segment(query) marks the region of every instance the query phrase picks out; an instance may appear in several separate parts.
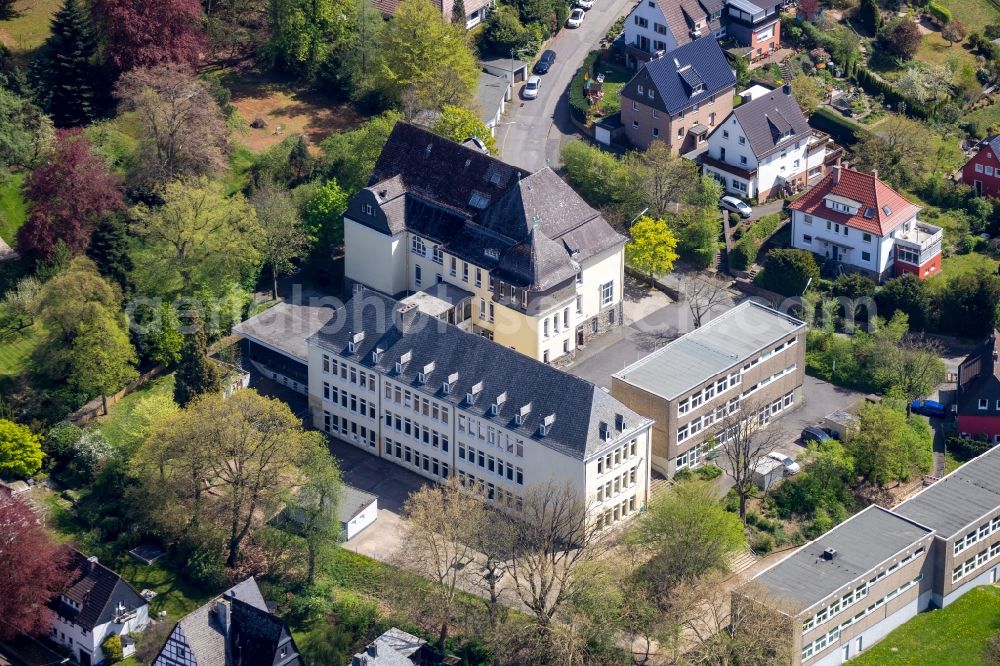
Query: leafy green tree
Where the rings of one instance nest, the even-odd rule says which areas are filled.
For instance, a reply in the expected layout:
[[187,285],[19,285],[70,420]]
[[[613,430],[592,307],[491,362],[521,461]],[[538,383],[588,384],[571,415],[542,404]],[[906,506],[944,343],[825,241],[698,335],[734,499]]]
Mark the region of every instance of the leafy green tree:
[[41,445],[41,438],[35,434],[27,427],[5,419],[0,419],[0,477],[29,478],[40,470],[44,456]]
[[664,220],[643,216],[629,229],[632,239],[625,247],[626,260],[631,265],[648,276],[651,284],[656,276],[669,273],[678,257],[676,250],[678,241]]
[[847,514],[846,505],[853,502],[851,487],[854,482],[855,462],[839,440],[829,439],[823,442],[810,444],[800,459],[803,468],[801,473],[781,484],[774,494],[777,509],[782,517],[797,516],[811,519],[819,509],[836,515]]
[[716,209],[712,208],[692,208],[670,217],[670,225],[677,230],[679,254],[698,268],[707,268],[714,260],[719,247],[718,237],[721,230],[721,222]]
[[483,41],[485,48],[488,52],[509,57],[511,52],[527,47],[535,35],[522,24],[516,8],[507,4],[499,4],[496,8],[489,14],[483,34]]
[[847,439],[847,448],[855,460],[855,472],[867,482],[882,488],[894,481],[904,481],[916,474],[928,471],[930,467],[932,434],[927,423],[916,416],[908,418],[900,405],[891,400],[887,399],[878,404],[865,404],[859,412],[859,426],[857,432]]
[[342,487],[340,473],[333,458],[325,447],[318,446],[311,449],[303,466],[304,476],[303,482],[291,502],[290,509],[296,517],[300,532],[306,541],[307,559],[306,583],[310,585],[314,583],[318,564],[324,563],[338,544],[341,534],[341,524],[338,509],[340,492]]
[[877,284],[872,280],[866,276],[859,273],[846,273],[837,277],[833,284],[832,293],[836,296],[840,296],[857,299],[860,298],[874,298],[877,288]]
[[933,156],[933,136],[925,124],[897,114],[889,117],[881,124],[877,133],[873,132],[865,134],[852,150],[855,161],[855,168],[862,171],[877,171],[880,179],[897,188],[910,187],[920,182]]
[[808,113],[815,111],[824,100],[825,92],[823,87],[817,79],[804,73],[800,73],[793,78],[790,83],[794,96],[800,107]]
[[910,329],[915,330],[925,330],[927,325],[930,306],[930,297],[927,291],[925,283],[911,273],[906,273],[886,282],[877,292],[876,301],[880,309],[880,314],[884,317],[891,317],[897,312],[903,312],[907,317]]
[[117,634],[111,633],[104,641],[101,645],[102,650],[105,660],[110,664],[114,664],[120,662],[124,659],[123,649],[121,637]]
[[318,187],[304,205],[303,216],[311,236],[316,239],[315,248],[320,252],[328,256],[332,248],[342,245],[344,241],[343,214],[347,207],[349,198],[348,194],[339,185],[336,179],[330,179]]
[[97,42],[90,20],[86,5],[78,0],[65,0],[63,5],[52,18],[49,37],[39,51],[34,69],[38,76],[38,86],[42,103],[57,127],[68,127],[86,125],[94,118],[98,101],[95,86],[101,81],[101,73],[96,64]]
[[179,361],[185,338],[180,332],[180,320],[176,309],[170,303],[162,303],[158,307],[154,304],[138,303],[131,312],[133,327],[136,332],[137,346],[142,357],[159,364],[171,366]]
[[490,154],[496,155],[498,151],[494,136],[491,131],[479,117],[476,113],[465,108],[446,104],[430,129],[434,132],[457,142],[461,142],[473,137],[482,140]]
[[46,152],[54,136],[52,122],[37,106],[4,87],[0,87],[0,167],[30,167]]
[[135,351],[119,317],[109,312],[78,325],[71,346],[57,355],[67,373],[67,385],[79,394],[87,397],[100,396],[103,401],[103,413],[107,413],[106,396],[117,391],[139,375],[135,368],[138,361]]
[[404,0],[397,8],[393,19],[388,25],[379,57],[379,65],[375,73],[377,90],[394,105],[405,105],[414,111],[440,109],[446,104],[462,106],[471,102],[479,71],[475,57],[467,41],[464,28],[446,22],[441,13],[429,0]]
[[217,366],[208,357],[204,323],[195,315],[190,318],[188,326],[191,330],[187,335],[181,354],[181,360],[175,375],[174,398],[176,403],[183,408],[195,401],[198,397],[207,394],[217,394],[221,392],[221,380]]
[[803,293],[811,281],[815,282],[819,277],[819,268],[812,254],[806,250],[788,249],[772,249],[765,258],[763,272],[757,279],[763,288],[788,296],[797,296]]
[[266,262],[271,267],[272,283],[272,297],[278,298],[278,277],[292,271],[296,260],[302,258],[308,253],[312,241],[308,229],[300,218],[298,211],[287,191],[266,183],[252,194],[251,202],[256,212],[260,230],[257,246]]
[[358,129],[330,135],[320,144],[325,157],[328,176],[333,177],[350,196],[366,186],[380,154],[395,124],[402,119],[402,115],[393,111],[388,111],[371,119]]
[[187,181],[173,181],[167,184],[162,195],[163,205],[156,207],[140,204],[131,210],[138,223],[138,231],[144,241],[137,254],[135,275],[137,283],[146,293],[168,295],[179,294],[192,295],[196,290],[204,288],[214,291],[232,281],[243,282],[256,275],[261,258],[257,245],[260,233],[255,211],[241,194],[225,197],[216,185],[204,178]]
[[904,18],[894,25],[885,36],[886,45],[891,53],[901,60],[910,60],[917,54],[922,37],[916,22],[909,18]]
[[983,271],[972,274],[963,274],[955,276],[948,281],[938,298],[938,307],[941,313],[941,327],[959,336],[975,338],[984,337],[995,329],[998,321],[997,307],[1000,302],[1000,277]]
[[90,242],[86,252],[88,257],[93,260],[101,275],[115,282],[123,291],[127,291],[131,288],[130,274],[134,267],[130,252],[130,241],[126,228],[126,223],[122,216],[112,214],[103,216],[98,222],[91,235]]
[[4,315],[9,325],[15,325],[19,330],[34,324],[37,308],[38,297],[42,284],[35,276],[27,276],[18,280],[14,288],[9,291],[4,295],[3,302]]
[[568,180],[577,192],[591,205],[598,208],[603,208],[613,205],[616,200],[615,184],[619,179],[620,163],[613,154],[577,140],[570,140],[562,145],[561,155]]
[[337,43],[341,41],[346,27],[343,17],[350,4],[333,0],[274,0],[270,3],[271,35],[269,50],[271,57],[277,65],[289,72],[306,77],[314,75],[316,71],[331,55]]

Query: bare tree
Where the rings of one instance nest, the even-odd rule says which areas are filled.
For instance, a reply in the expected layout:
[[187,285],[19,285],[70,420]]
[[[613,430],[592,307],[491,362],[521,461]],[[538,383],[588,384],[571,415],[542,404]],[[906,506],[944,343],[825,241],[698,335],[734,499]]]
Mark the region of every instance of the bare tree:
[[739,517],[745,521],[747,501],[753,493],[753,474],[759,460],[765,457],[776,449],[783,434],[778,428],[767,428],[769,417],[767,403],[744,400],[736,411],[722,418],[719,430],[722,443],[720,449],[722,455],[728,464],[725,467],[727,474],[734,480],[734,487],[739,499]]
[[571,596],[580,582],[576,576],[578,566],[591,559],[602,536],[595,524],[588,519],[587,504],[570,485],[551,482],[529,488],[525,494],[512,554],[510,571],[516,595],[534,616],[539,626],[544,629],[549,626],[557,612]]
[[511,554],[517,528],[509,516],[490,509],[474,528],[471,541],[477,553],[475,562],[467,568],[469,582],[486,606],[488,620],[490,631],[495,633],[507,621],[509,614],[509,594],[503,583],[505,578],[509,575]]
[[729,297],[728,284],[716,277],[705,275],[691,278],[684,282],[684,291],[695,328],[700,327],[705,319],[716,306],[725,302]]
[[466,569],[475,566],[476,552],[472,546],[473,538],[486,520],[486,506],[479,496],[466,492],[455,479],[446,484],[425,486],[410,496],[404,507],[402,546],[395,558],[405,568],[430,580],[435,584],[417,592],[421,602],[420,612],[439,626],[438,646],[443,649],[448,636],[449,626],[457,613],[458,595],[467,576]]

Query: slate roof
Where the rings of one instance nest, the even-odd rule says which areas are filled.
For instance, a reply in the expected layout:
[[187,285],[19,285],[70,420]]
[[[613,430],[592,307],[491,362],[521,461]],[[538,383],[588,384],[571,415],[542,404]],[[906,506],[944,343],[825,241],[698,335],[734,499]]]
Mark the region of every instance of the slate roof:
[[[732,113],[742,129],[755,156],[760,160],[802,139],[811,135],[811,129],[805,116],[790,91],[781,88],[753,98],[750,101],[735,108]],[[722,123],[715,131],[719,131],[726,123]]]
[[[648,424],[648,420],[629,409],[597,386],[474,334],[468,333],[413,309],[401,314],[398,301],[369,290],[362,290],[336,312],[330,323],[310,338],[309,342],[410,386],[517,433],[527,441],[531,440],[575,459],[585,459],[616,444],[617,439],[605,442],[600,435],[602,424],[609,424],[613,435],[617,414],[625,418],[625,436]],[[348,351],[348,341],[358,332],[364,332],[364,339],[357,344],[353,354]],[[435,367],[421,385],[417,375],[431,362]],[[530,404],[530,411],[519,426],[515,420],[517,411]],[[466,397],[475,385],[481,383],[481,391],[470,406]],[[502,393],[506,398],[496,415],[492,414],[491,406]],[[540,426],[549,415],[555,418],[546,434],[542,436]],[[442,386],[454,372],[458,377],[447,394]],[[396,363],[408,352],[412,357],[397,374]],[[382,349],[380,360],[374,361],[372,351]]]
[[[823,179],[801,197],[789,205],[790,208],[880,236],[885,236],[918,213],[920,208],[873,175],[845,167],[834,167]],[[824,199],[831,194],[847,198],[861,204],[856,213],[851,215],[828,208]],[[866,217],[866,208],[869,212],[870,217]]]
[[[375,7],[378,10],[385,16],[393,16],[403,0],[372,0]],[[452,3],[447,0],[430,0],[432,5],[447,19],[451,20]],[[488,4],[490,0],[469,0],[465,4],[465,8],[467,15],[472,13],[480,9]]]
[[[863,577],[883,562],[932,533],[930,529],[876,505],[871,505],[753,578],[753,582],[763,585],[778,602],[788,603],[796,613],[808,609],[859,578]],[[833,548],[838,552],[832,560],[823,560],[822,555],[827,548]]]
[[412,666],[417,662],[410,657],[425,649],[426,641],[395,627],[392,627],[369,644],[364,652],[355,655],[351,666]]
[[[712,35],[706,35],[645,64],[623,89],[622,96],[662,110],[673,116],[694,104],[718,94],[735,89],[736,79],[723,50]],[[639,95],[635,87],[647,77],[656,90],[658,99],[651,100],[645,95]],[[704,85],[704,91],[695,93],[691,85],[700,80]]]
[[805,328],[805,323],[753,301],[745,302],[671,342],[615,374],[615,378],[668,400],[674,399],[715,376],[739,364],[744,360],[789,335]]
[[[994,354],[997,350],[996,345],[997,336],[1000,332],[995,331],[960,363],[958,374],[958,389],[957,410],[960,415],[1000,417],[1000,364],[994,361]],[[979,399],[988,399],[987,410],[979,409]]]
[[72,581],[61,594],[81,606],[77,609],[57,597],[50,601],[49,607],[60,616],[80,626],[88,632],[100,625],[114,621],[119,604],[123,604],[126,610],[135,610],[147,605],[146,600],[126,581],[119,574],[73,548],[69,565],[73,573]]
[[[579,262],[624,243],[625,239],[548,167],[530,175],[491,156],[401,121],[395,126],[377,162],[367,189],[355,197],[348,214],[355,220],[382,233],[394,235],[407,230],[437,244],[448,253],[494,272],[504,281],[530,291],[545,291],[576,276]],[[385,219],[356,213],[359,201],[375,200]]]
[[977,526],[981,519],[996,511],[1000,504],[1000,447],[995,447],[968,462],[908,500],[896,506],[893,511],[898,514],[935,530],[944,539],[958,536],[970,526]]
[[[233,598],[230,605],[231,611],[230,647],[231,661],[234,666],[305,666],[304,660],[299,656],[289,630],[282,620],[265,609],[258,608],[237,598]],[[285,649],[285,657],[281,656],[281,649]]]
[[[702,22],[701,31],[705,34],[713,33],[719,30],[721,26],[721,15],[726,0],[659,0],[658,5],[663,14],[668,29],[679,47],[694,41],[691,32],[698,21]],[[716,18],[711,18],[714,13]]]

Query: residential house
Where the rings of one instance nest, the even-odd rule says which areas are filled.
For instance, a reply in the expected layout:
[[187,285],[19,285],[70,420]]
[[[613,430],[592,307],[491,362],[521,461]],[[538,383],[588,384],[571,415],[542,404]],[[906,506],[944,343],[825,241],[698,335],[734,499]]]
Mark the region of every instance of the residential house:
[[992,197],[1000,195],[1000,135],[994,135],[983,140],[979,145],[979,149],[965,164],[962,168],[962,182],[973,188],[977,194]]
[[147,601],[126,581],[118,574],[100,563],[96,557],[89,557],[74,549],[71,553],[69,567],[72,572],[69,584],[58,597],[47,603],[55,616],[48,635],[52,641],[67,648],[81,666],[97,665],[104,661],[103,642],[113,635],[120,636],[125,656],[129,656],[135,652],[135,643],[130,635],[143,631],[149,622]]
[[958,390],[957,405],[957,428],[960,434],[976,437],[984,435],[993,443],[1000,443],[1000,360],[998,360],[997,337],[996,330],[972,353],[959,365],[957,386]]
[[866,173],[836,165],[826,176],[804,195],[789,205],[792,219],[792,247],[811,251],[832,268],[861,272],[879,281],[906,273],[912,273],[923,279],[940,271],[942,232],[941,228],[916,219],[920,209],[878,178],[876,173]]
[[[472,28],[486,20],[490,9],[492,5],[490,0],[468,0],[464,5],[466,16],[465,26],[467,30]],[[387,18],[394,16],[402,0],[373,0],[373,5]],[[445,21],[452,22],[452,14],[455,6],[453,0],[431,0],[431,4],[440,11]]]
[[704,36],[710,36],[717,40],[725,36],[725,29],[721,22],[725,0],[641,0],[626,18],[624,29],[626,56],[631,66],[638,67],[655,58],[671,52]]
[[812,130],[794,97],[788,84],[781,88],[752,97],[749,101],[735,108],[729,116],[712,131],[708,138],[708,150],[701,157],[704,172],[713,176],[722,183],[727,192],[758,202],[803,189],[811,178],[816,178],[823,173],[828,137]]
[[732,112],[736,78],[723,51],[713,36],[706,36],[673,50],[668,55],[646,62],[622,90],[621,116],[627,138],[636,147],[646,149],[653,140],[663,140],[673,154],[684,153],[702,146],[713,128]]
[[654,421],[652,436],[652,468],[670,478],[679,470],[700,465],[711,451],[725,442],[735,419],[758,417],[764,425],[802,402],[806,326],[803,322],[752,301],[746,301],[613,375],[611,395],[636,412]]
[[255,580],[251,577],[227,590],[221,595],[190,613],[177,622],[154,661],[152,666],[305,666],[305,661],[299,652],[288,628],[283,621],[269,611]]
[[621,326],[625,238],[548,167],[532,174],[492,157],[469,142],[459,144],[402,121],[395,126],[377,162],[369,185],[352,198],[344,215],[346,255],[345,282],[361,284],[399,299],[443,283],[449,285],[448,296],[463,318],[452,322],[545,363],[572,356],[576,348],[609,328]]
[[754,60],[768,56],[780,47],[780,17],[783,0],[727,0],[726,6],[725,23],[728,36],[750,49],[749,58]]
[[518,511],[526,488],[551,482],[567,484],[589,503],[593,519],[603,527],[631,518],[648,500],[651,422],[619,402],[601,388],[427,314],[411,303],[406,305],[371,290],[359,288],[347,303],[332,311],[327,323],[308,334],[315,313],[307,306],[288,306],[287,316],[263,321],[264,313],[233,328],[253,345],[288,346],[287,361],[299,362],[294,352],[304,339],[308,347],[309,406],[314,426],[334,437],[431,480],[443,482],[454,477],[479,490],[500,509]]
[[426,641],[393,626],[377,638],[366,647],[365,651],[354,655],[350,666],[433,666],[442,662]]
[[833,666],[852,659],[918,613],[928,609],[945,607],[974,587],[996,582],[1000,571],[1000,448],[991,449],[891,510],[873,504],[754,577],[751,586],[735,593],[759,599],[762,593],[768,605],[787,620],[794,665]]

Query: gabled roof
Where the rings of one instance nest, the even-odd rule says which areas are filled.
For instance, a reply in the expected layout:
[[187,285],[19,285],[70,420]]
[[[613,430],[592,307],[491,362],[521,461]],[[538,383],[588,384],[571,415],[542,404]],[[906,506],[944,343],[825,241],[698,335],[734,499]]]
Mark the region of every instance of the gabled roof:
[[348,213],[356,209],[361,201],[375,201],[383,217],[354,214],[350,217],[382,233],[395,234],[408,230],[440,246],[445,252],[497,273],[504,281],[530,291],[543,292],[575,276],[579,262],[624,243],[626,239],[618,233],[564,181],[547,167],[530,175],[491,156],[401,121],[395,126],[373,172],[370,185],[353,199]]
[[[311,337],[309,342],[363,366],[372,368],[391,378],[509,430],[572,458],[583,459],[616,444],[601,438],[601,424],[611,424],[613,432],[617,414],[624,418],[626,433],[617,433],[618,437],[644,427],[648,421],[593,384],[474,334],[468,333],[414,309],[401,313],[399,302],[373,291],[362,290],[335,312],[328,325]],[[350,353],[348,341],[359,332],[366,334]],[[516,422],[515,415],[528,404],[530,409],[519,426]],[[539,426],[550,416],[555,417],[544,436]],[[480,385],[473,404],[468,404],[467,397],[475,385]],[[505,398],[495,415],[490,408],[501,394]],[[442,386],[453,374],[458,376],[446,394]],[[434,363],[432,372],[419,381],[423,368]],[[407,353],[410,357],[397,374],[396,365]],[[381,349],[380,357],[375,361],[372,351]]]
[[412,666],[418,663],[423,663],[418,654],[427,650],[427,642],[400,629],[392,627],[367,646],[365,652],[359,653],[354,656],[351,666]]
[[[996,346],[999,331],[995,331],[987,338],[970,354],[960,364],[958,374],[958,394],[957,407],[959,415],[967,415],[1000,417],[1000,365],[993,356],[999,351]],[[988,402],[986,410],[979,409],[979,399],[986,399]]]
[[[811,129],[806,118],[789,89],[780,88],[754,98],[736,108],[731,112],[740,125],[755,156],[760,160],[797,141],[811,134]],[[715,131],[724,126],[724,121]]]
[[[918,213],[920,208],[873,175],[845,167],[834,167],[825,177],[803,196],[791,204],[789,208],[796,210],[880,236],[885,236]],[[860,203],[859,209],[852,215],[826,207],[825,199],[831,195],[842,197]]]
[[71,581],[62,594],[80,607],[76,608],[66,603],[58,596],[49,602],[50,608],[62,617],[80,626],[87,631],[91,631],[97,626],[113,621],[121,604],[125,610],[134,610],[147,605],[146,600],[126,581],[118,574],[100,563],[96,558],[90,558],[75,549],[71,551],[70,567],[73,573]]
[[[702,22],[701,31],[706,35],[718,31],[721,26],[720,20],[725,0],[658,0],[658,5],[663,15],[668,29],[679,47],[690,43],[695,39],[691,33],[698,21]],[[718,15],[714,20],[712,14]]]
[[[693,105],[725,91],[735,89],[736,79],[723,51],[712,35],[707,35],[674,50],[661,57],[644,64],[642,68],[623,89],[622,96],[628,99],[633,99],[645,105],[660,108],[673,115]],[[656,91],[658,99],[649,100],[647,96],[637,94],[636,85],[647,76]],[[702,91],[697,91],[696,86],[700,81],[703,85]]]

